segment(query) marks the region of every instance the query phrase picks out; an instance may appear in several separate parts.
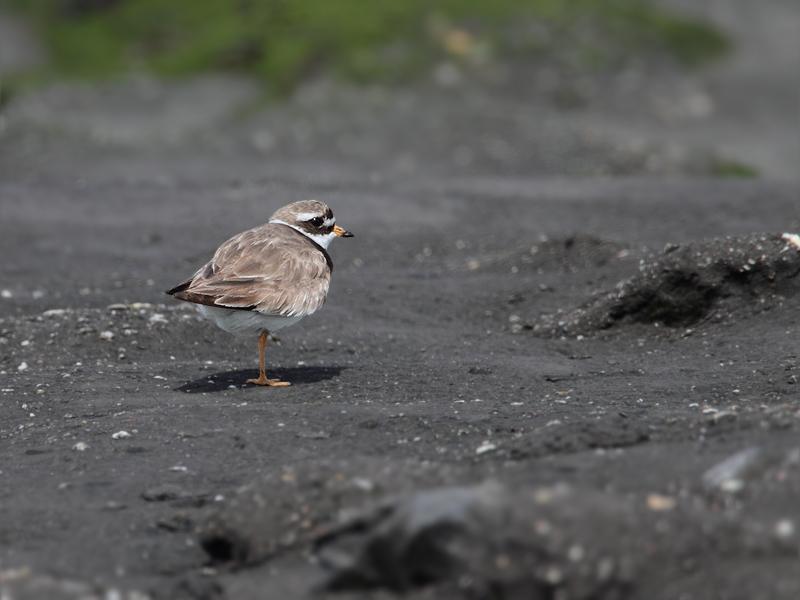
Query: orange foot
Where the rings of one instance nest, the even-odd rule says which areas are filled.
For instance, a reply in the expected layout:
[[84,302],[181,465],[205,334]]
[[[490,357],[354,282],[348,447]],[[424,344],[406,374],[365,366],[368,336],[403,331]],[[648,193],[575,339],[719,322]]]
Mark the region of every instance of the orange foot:
[[291,385],[291,383],[286,381],[282,381],[278,379],[268,379],[266,376],[262,375],[255,379],[247,379],[246,383],[251,384],[263,386],[276,387],[287,387]]

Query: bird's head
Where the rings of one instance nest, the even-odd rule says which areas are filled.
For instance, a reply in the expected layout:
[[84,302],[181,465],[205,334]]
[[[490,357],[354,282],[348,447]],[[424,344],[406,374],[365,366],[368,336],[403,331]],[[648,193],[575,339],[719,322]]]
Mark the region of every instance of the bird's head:
[[277,210],[271,217],[269,222],[287,225],[305,235],[324,248],[327,248],[335,237],[353,237],[352,233],[337,225],[332,210],[325,203],[315,200],[305,200],[289,204]]

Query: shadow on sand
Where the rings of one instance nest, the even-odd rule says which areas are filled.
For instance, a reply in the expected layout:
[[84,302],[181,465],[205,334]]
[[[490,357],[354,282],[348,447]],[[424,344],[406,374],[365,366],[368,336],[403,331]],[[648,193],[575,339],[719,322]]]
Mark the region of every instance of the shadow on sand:
[[[255,369],[243,369],[213,373],[186,383],[174,390],[187,393],[205,393],[225,391],[232,386],[238,387],[257,387],[245,383],[247,379],[257,377],[259,372]],[[309,384],[328,380],[338,376],[347,367],[331,366],[321,367],[304,366],[274,369],[268,370],[268,376],[288,381],[295,385]]]

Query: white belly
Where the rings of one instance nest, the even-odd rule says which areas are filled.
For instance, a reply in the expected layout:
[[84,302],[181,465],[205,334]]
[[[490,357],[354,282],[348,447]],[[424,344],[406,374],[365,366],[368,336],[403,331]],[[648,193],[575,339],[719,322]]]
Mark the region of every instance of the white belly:
[[255,311],[233,309],[197,304],[197,309],[205,318],[211,321],[224,331],[236,335],[243,335],[258,334],[264,330],[274,332],[294,324],[303,318],[302,316],[286,317],[269,315],[265,315]]

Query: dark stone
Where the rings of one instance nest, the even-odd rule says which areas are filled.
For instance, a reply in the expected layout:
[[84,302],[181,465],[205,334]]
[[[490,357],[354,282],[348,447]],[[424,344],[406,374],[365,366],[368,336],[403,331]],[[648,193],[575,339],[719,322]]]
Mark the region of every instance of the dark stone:
[[142,498],[149,502],[159,502],[176,500],[181,498],[185,498],[188,496],[187,492],[180,487],[174,484],[163,484],[150,488],[149,488],[142,493]]

